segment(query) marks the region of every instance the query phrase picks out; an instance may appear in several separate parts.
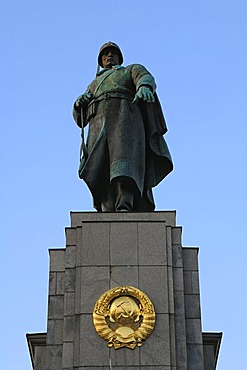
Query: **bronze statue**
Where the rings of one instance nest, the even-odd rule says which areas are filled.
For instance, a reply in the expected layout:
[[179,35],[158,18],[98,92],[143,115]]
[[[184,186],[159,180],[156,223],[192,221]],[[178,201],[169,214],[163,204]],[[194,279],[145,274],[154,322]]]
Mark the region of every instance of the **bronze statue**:
[[[123,56],[119,47],[114,42],[108,42],[99,49],[98,64],[102,69],[98,71],[96,77],[88,87],[85,93],[77,98],[73,108],[73,116],[78,126],[82,128],[82,143],[83,155],[80,162],[79,177],[85,181],[92,194],[96,210],[100,212],[111,211],[134,211],[138,212],[153,211],[155,207],[152,190],[160,181],[172,171],[173,167],[171,156],[163,136],[167,131],[166,124],[158,98],[155,92],[156,86],[154,78],[145,67],[139,64],[133,64],[126,67],[122,66]],[[89,123],[87,143],[84,143],[83,128]]]

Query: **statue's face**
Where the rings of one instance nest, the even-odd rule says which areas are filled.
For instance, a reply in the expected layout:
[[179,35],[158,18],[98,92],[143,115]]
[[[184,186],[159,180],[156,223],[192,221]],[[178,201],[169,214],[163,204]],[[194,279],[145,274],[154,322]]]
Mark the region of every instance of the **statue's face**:
[[115,65],[118,65],[119,63],[119,57],[118,53],[116,49],[112,47],[107,47],[102,53],[102,64],[104,68],[110,68]]

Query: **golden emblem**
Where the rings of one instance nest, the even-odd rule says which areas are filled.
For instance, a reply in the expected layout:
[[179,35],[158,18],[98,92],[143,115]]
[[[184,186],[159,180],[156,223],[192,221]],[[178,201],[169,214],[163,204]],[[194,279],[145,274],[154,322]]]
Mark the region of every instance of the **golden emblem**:
[[100,337],[108,341],[108,346],[117,349],[123,347],[127,347],[133,349],[137,346],[140,347],[143,340],[146,340],[153,330],[155,323],[155,312],[154,307],[150,299],[140,290],[131,286],[124,286],[120,287],[116,287],[104,293],[98,300],[95,305],[93,313],[93,320],[95,328]]

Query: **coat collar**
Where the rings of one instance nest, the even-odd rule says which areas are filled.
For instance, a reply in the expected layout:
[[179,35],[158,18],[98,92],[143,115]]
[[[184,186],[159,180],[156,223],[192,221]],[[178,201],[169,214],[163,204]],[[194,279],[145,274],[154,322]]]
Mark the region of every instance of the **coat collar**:
[[[97,76],[99,76],[103,74],[105,72],[110,70],[107,68],[105,68],[101,70],[97,73]],[[124,67],[120,65],[116,65],[111,68],[112,69],[118,70],[123,68],[124,68]]]

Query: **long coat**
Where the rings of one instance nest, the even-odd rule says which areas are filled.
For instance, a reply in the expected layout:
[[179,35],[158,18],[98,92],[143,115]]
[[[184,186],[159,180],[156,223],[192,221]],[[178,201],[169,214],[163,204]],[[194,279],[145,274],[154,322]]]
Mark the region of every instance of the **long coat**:
[[[94,98],[84,110],[84,117],[81,117],[79,109],[74,105],[73,115],[76,122],[79,126],[85,126],[89,121],[89,129],[87,143],[88,156],[82,158],[78,175],[86,182],[93,196],[95,208],[100,212],[103,195],[113,179],[120,176],[126,176],[135,181],[140,193],[140,199],[134,206],[134,211],[154,211],[154,202],[151,189],[172,171],[173,167],[170,153],[163,137],[167,130],[165,121],[158,98],[155,92],[156,85],[153,77],[142,65],[135,64],[125,67],[117,66],[113,69],[103,70],[88,87],[87,91],[93,94]],[[155,95],[155,103],[149,103],[141,102],[137,104],[132,102],[139,87],[144,85],[150,87]]]

